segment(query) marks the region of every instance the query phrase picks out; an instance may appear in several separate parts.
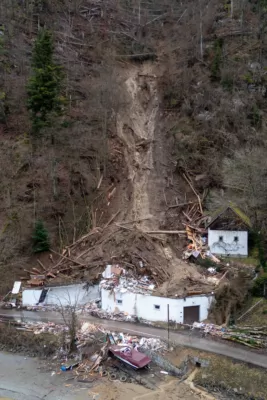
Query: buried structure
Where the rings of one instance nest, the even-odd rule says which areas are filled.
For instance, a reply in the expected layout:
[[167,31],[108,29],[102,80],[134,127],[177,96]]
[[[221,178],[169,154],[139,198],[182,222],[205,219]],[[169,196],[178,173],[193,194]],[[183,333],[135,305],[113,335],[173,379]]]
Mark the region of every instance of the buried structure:
[[135,228],[122,228],[115,223],[103,229],[95,229],[64,250],[57,260],[51,258],[46,266],[42,264],[28,272],[32,278],[23,284],[22,305],[26,307],[31,306],[62,306],[73,305],[73,300],[78,305],[89,311],[89,304],[97,302],[99,306],[98,311],[106,314],[106,318],[110,318],[112,313],[122,313],[126,316],[134,315],[138,318],[150,321],[168,321],[167,309],[169,308],[169,319],[179,323],[192,323],[206,319],[214,296],[214,292],[220,273],[211,279],[207,270],[179,259],[164,239],[158,239],[148,233]]
[[[123,312],[129,315],[134,315],[141,319],[152,321],[166,321],[170,320],[179,323],[191,324],[196,321],[204,321],[208,316],[208,312],[214,297],[214,293],[199,293],[195,292],[188,296],[185,291],[184,296],[178,294],[171,297],[165,297],[156,295],[155,286],[146,276],[134,279],[122,270],[118,273],[118,269],[108,277],[102,280],[100,284],[101,288],[101,305],[103,310],[110,312]],[[105,270],[104,276],[108,276]]]
[[186,291],[171,295],[169,297],[161,295],[157,289],[152,277],[142,276],[135,277],[130,273],[119,266],[112,266],[108,265],[102,275],[104,277],[98,285],[76,284],[52,287],[34,288],[25,288],[22,292],[22,303],[23,307],[33,306],[50,307],[73,306],[82,307],[89,303],[94,303],[100,301],[101,309],[106,312],[112,314],[121,313],[127,316],[134,316],[140,319],[151,321],[161,321],[166,322],[169,320],[178,323],[192,324],[193,322],[205,320],[208,316],[208,312],[214,297],[214,295],[209,285],[205,289],[203,294],[200,290],[192,291],[189,295]]

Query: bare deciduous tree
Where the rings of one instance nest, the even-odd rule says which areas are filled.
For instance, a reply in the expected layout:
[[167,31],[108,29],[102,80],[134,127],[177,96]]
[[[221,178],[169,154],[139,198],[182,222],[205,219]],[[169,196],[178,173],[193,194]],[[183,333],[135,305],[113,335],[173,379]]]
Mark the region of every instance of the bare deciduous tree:
[[78,316],[77,312],[80,307],[80,302],[82,295],[81,291],[77,289],[73,294],[67,288],[63,291],[61,296],[55,296],[55,299],[58,305],[58,309],[57,309],[61,316],[64,322],[68,329],[68,342],[63,344],[68,346],[68,349],[70,353],[77,350],[76,342],[77,336],[77,331],[79,328],[79,323]]

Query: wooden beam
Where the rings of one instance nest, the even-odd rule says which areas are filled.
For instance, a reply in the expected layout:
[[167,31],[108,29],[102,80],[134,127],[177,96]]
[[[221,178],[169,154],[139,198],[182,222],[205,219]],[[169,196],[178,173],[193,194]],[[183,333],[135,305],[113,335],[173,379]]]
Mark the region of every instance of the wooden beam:
[[181,207],[192,204],[196,204],[199,202],[184,202],[186,203],[182,203],[174,205],[169,206],[168,209],[172,208]]
[[186,231],[184,230],[180,231],[176,230],[158,230],[154,231],[144,231],[144,233],[151,234],[177,234],[186,233]]

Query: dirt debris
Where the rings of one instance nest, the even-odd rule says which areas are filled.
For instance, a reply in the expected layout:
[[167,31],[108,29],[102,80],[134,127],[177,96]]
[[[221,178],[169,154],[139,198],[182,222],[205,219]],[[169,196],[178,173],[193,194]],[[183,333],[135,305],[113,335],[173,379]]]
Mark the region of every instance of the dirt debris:
[[[135,276],[146,275],[152,277],[158,289],[165,283],[158,293],[162,295],[181,296],[186,293],[207,293],[212,291],[214,286],[206,280],[197,269],[179,259],[175,250],[175,246],[170,245],[168,236],[152,232],[160,232],[160,221],[159,210],[163,207],[159,203],[160,196],[157,195],[159,184],[153,171],[154,167],[159,168],[157,161],[154,157],[157,126],[157,116],[159,105],[157,82],[156,76],[154,72],[155,66],[148,62],[138,66],[132,66],[121,70],[123,80],[122,87],[125,95],[127,107],[120,110],[116,120],[116,129],[118,138],[124,144],[123,149],[127,167],[128,179],[131,194],[130,199],[125,199],[122,192],[119,206],[105,225],[97,226],[98,221],[94,217],[93,222],[94,226],[92,230],[65,248],[56,262],[51,258],[49,265],[39,265],[31,271],[31,280],[27,283],[41,285],[40,276],[44,276],[43,282],[51,281],[55,284],[60,283],[83,281],[93,282],[98,280],[102,272],[107,264],[118,264],[132,272]],[[201,201],[189,175],[183,170],[183,178],[195,201],[186,202],[189,208],[181,208],[183,220],[183,233],[187,224],[198,224],[202,221],[203,213]],[[107,202],[108,208],[114,192],[118,196],[116,186],[113,182],[108,191]],[[101,185],[101,178],[97,185]],[[144,264],[140,269],[140,262]],[[177,233],[178,237],[184,234]],[[163,178],[163,188],[165,183]]]
[[[136,276],[150,276],[159,288],[165,281],[165,284],[159,292],[162,295],[166,294],[168,289],[168,295],[184,295],[184,287],[188,293],[196,291],[204,293],[211,292],[214,288],[193,265],[188,264],[174,256],[170,247],[158,240],[128,224],[124,226],[119,227],[114,224],[102,229],[97,227],[80,239],[75,243],[65,249],[59,261],[54,265],[48,267],[43,273],[47,280],[53,280],[54,284],[63,282],[82,281],[97,281],[100,277],[107,264],[118,264],[129,271]],[[38,277],[37,273],[32,270],[32,275]],[[142,267],[139,266],[142,261]]]

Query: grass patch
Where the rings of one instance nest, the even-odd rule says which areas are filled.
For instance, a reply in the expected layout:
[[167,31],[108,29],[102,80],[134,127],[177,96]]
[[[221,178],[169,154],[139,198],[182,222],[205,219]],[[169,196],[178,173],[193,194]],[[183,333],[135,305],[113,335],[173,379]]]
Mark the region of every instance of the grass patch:
[[224,261],[228,261],[228,260],[234,263],[238,263],[242,264],[246,266],[250,266],[257,267],[259,263],[259,260],[256,258],[252,256],[250,256],[246,258],[232,257],[230,257],[224,258]]
[[[237,320],[237,325],[242,326],[267,326],[267,301],[265,298],[260,304],[259,306],[254,309],[251,313],[241,321],[239,323]],[[254,297],[252,302],[250,306],[251,307],[258,302],[261,298],[255,297]]]
[[266,373],[264,369],[250,367],[244,364],[235,363],[226,358],[220,357],[213,357],[209,366],[199,370],[195,378],[194,383],[212,391],[215,390],[220,391],[229,393],[229,398],[232,398],[230,394],[237,395],[239,399],[267,399],[267,386]]

